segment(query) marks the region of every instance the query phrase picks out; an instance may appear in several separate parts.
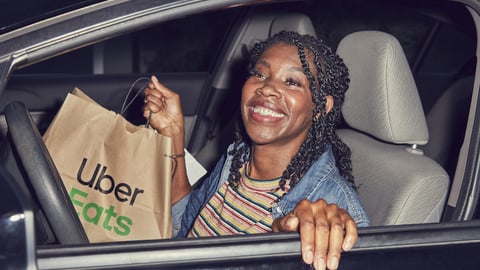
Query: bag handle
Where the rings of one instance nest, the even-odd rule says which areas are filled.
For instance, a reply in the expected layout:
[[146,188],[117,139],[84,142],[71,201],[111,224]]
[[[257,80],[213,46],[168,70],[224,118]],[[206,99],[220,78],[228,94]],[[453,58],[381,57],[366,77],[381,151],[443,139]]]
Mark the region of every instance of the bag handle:
[[[127,92],[126,96],[125,96],[123,104],[121,109],[120,114],[123,115],[133,102],[138,96],[146,87],[150,81],[150,78],[146,77],[140,77],[134,81]],[[143,86],[139,88],[135,94],[131,99],[132,100],[128,101],[131,93],[137,83],[141,82],[142,81],[147,81]]]

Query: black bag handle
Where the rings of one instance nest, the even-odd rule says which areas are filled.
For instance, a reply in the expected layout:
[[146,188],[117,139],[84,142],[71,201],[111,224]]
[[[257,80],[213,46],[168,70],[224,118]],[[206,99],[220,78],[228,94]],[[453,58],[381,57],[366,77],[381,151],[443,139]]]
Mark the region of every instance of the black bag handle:
[[[123,115],[133,102],[146,87],[150,81],[150,78],[146,77],[140,77],[134,81],[127,92],[126,97],[125,95],[124,101],[122,107],[120,111],[120,114]],[[137,83],[141,82],[142,81],[146,81],[144,85],[138,89],[134,96],[128,102],[129,98],[129,97],[134,88]]]

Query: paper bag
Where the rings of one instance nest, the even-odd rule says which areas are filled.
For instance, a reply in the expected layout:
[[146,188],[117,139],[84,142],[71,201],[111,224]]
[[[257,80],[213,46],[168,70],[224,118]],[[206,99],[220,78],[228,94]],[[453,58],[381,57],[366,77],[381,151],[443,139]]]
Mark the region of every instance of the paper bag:
[[171,178],[172,162],[169,157],[171,150],[171,139],[143,126],[135,126],[115,112],[107,110],[96,103],[76,88],[72,93],[68,94],[58,113],[43,136],[45,142],[86,232],[90,242],[119,241],[170,238],[172,233],[171,216]]

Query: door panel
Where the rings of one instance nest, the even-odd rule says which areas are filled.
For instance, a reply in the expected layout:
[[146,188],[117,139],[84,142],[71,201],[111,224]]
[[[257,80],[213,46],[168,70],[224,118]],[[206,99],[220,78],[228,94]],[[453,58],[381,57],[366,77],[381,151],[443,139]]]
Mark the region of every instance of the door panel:
[[[299,236],[294,233],[273,233],[236,236],[154,241],[130,243],[108,243],[85,246],[65,247],[60,248],[51,246],[40,247],[37,251],[39,269],[55,269],[63,266],[75,269],[80,267],[100,269],[233,269],[313,269],[301,262]],[[432,224],[387,227],[365,228],[359,229],[359,239],[352,251],[343,252],[339,269],[450,269],[477,269],[480,264],[478,253],[480,246],[480,223],[476,222]]]
[[[15,100],[20,100],[29,108],[41,132],[44,132],[62,104],[68,92],[77,87],[103,106],[118,113],[121,109],[128,90],[137,79],[145,76],[136,74],[128,75],[63,75],[20,75],[12,76],[0,101],[1,111],[9,103]],[[168,73],[156,74],[165,85],[180,94],[186,122],[186,140],[188,141],[202,95],[204,87],[208,74],[199,72],[197,73]],[[145,122],[142,111],[143,101],[143,91],[127,110],[124,116],[133,123],[139,125]],[[145,86],[147,80],[143,80],[136,84],[130,95],[131,98],[137,91]],[[0,131],[3,136],[6,132],[6,126],[3,112],[0,116]]]

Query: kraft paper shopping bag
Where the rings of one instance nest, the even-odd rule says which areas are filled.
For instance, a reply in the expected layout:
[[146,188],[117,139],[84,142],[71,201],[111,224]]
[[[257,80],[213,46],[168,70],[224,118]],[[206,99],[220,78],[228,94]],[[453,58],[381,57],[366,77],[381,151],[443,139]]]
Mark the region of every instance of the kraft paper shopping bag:
[[121,115],[100,106],[78,89],[68,94],[62,106],[43,137],[87,234],[90,242],[119,241],[170,238],[172,233],[171,216],[171,159],[167,156],[171,155],[171,139],[143,126],[136,126],[130,123]]

